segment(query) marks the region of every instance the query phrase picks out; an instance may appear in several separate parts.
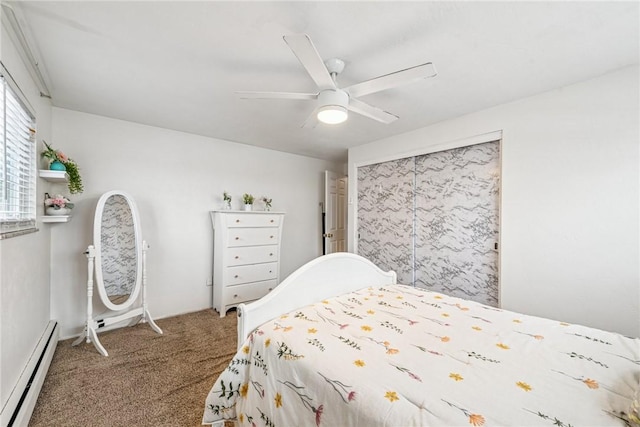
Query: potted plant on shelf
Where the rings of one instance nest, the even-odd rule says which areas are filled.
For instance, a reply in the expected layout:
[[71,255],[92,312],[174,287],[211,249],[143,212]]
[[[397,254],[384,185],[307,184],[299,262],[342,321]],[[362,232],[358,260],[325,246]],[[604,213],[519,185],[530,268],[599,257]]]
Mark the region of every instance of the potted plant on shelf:
[[50,170],[66,171],[69,177],[68,187],[71,194],[83,193],[83,184],[77,164],[60,150],[55,150],[43,140],[46,149],[42,152],[41,157],[49,160],[49,164],[48,166]]
[[254,200],[254,196],[250,195],[252,194],[245,193],[244,195],[243,193],[243,199],[245,211],[251,211]]
[[46,215],[55,216],[65,215],[69,215],[74,205],[68,198],[60,194],[50,197],[48,193],[45,193],[45,211]]
[[223,193],[224,209],[229,210],[231,209],[231,202],[232,198],[225,190]]

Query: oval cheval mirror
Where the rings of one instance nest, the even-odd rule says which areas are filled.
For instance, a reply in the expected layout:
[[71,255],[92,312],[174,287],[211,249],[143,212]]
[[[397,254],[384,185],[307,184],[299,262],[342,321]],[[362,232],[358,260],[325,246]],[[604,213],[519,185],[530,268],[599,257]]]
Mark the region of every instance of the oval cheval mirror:
[[[102,195],[97,204],[94,220],[94,245],[90,246],[86,252],[89,266],[89,273],[87,287],[87,322],[84,333],[72,344],[77,345],[85,338],[87,342],[92,342],[101,354],[108,355],[97,336],[97,330],[106,326],[139,316],[141,322],[148,322],[154,331],[163,334],[150,316],[146,304],[146,253],[149,246],[142,239],[138,212],[133,198],[123,191],[111,191]],[[95,269],[95,284],[101,301],[105,307],[114,312],[127,312],[110,317],[95,319],[92,314],[93,278]],[[142,307],[131,308],[138,298],[142,291]]]
[[105,199],[101,210],[96,210],[96,224],[94,228],[94,241],[96,252],[95,264],[97,287],[102,302],[110,309],[116,311],[125,309],[131,305],[138,295],[140,290],[141,280],[142,247],[140,243],[140,229],[132,205],[123,194],[113,194]]

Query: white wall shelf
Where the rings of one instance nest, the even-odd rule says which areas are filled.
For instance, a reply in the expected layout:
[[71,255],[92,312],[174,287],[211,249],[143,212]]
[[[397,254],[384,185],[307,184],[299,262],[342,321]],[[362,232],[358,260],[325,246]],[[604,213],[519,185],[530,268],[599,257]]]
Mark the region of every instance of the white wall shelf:
[[69,222],[71,218],[71,215],[57,215],[55,216],[51,215],[49,216],[45,216],[41,217],[43,223],[62,223]]
[[44,170],[39,170],[39,176],[47,181],[57,183],[67,183],[69,178],[66,172],[67,171]]

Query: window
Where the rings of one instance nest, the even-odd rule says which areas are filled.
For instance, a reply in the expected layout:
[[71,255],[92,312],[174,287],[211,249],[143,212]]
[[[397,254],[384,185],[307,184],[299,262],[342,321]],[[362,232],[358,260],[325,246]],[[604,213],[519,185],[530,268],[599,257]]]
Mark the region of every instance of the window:
[[1,65],[0,70],[0,238],[5,238],[20,234],[27,230],[35,230],[36,214],[36,158],[35,119],[26,103],[20,95],[20,91],[5,68]]

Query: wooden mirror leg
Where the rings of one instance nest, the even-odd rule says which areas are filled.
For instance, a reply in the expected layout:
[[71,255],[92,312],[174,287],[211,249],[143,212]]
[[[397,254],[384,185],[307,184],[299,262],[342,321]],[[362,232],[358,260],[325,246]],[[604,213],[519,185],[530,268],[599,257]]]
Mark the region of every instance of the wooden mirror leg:
[[89,340],[92,341],[96,349],[104,356],[108,356],[108,354],[106,350],[102,345],[99,340],[96,332],[94,328],[89,328],[88,335]]
[[73,340],[72,346],[76,346],[79,344],[87,337],[86,328],[85,328],[82,334],[74,341]]
[[143,309],[142,322],[144,323],[148,321],[149,324],[154,331],[160,334],[163,334],[162,330],[156,324],[150,314],[147,308],[146,295],[147,274],[146,269],[146,257],[149,246],[147,242],[143,239],[142,248],[142,303]]
[[97,350],[104,356],[108,356],[108,353],[104,347],[103,347],[98,338],[95,329],[91,328],[85,328],[82,334],[74,341],[73,340],[72,346],[76,346],[82,343],[86,337],[86,342],[88,343],[92,342]]
[[151,328],[156,332],[160,334],[163,334],[163,332],[157,325],[152,318],[148,310],[145,309],[144,313],[143,322],[148,322]]

